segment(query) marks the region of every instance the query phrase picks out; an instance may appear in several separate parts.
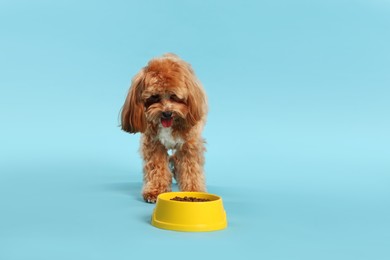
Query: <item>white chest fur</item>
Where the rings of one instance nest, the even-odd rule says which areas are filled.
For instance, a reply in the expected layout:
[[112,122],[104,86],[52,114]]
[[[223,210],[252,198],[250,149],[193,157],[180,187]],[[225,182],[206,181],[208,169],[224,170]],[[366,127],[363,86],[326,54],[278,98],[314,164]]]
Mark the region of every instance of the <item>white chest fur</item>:
[[178,146],[183,144],[184,142],[182,139],[177,137],[175,139],[172,135],[172,129],[171,127],[167,128],[160,126],[158,132],[158,138],[161,143],[167,148],[165,149],[176,149],[177,147]]

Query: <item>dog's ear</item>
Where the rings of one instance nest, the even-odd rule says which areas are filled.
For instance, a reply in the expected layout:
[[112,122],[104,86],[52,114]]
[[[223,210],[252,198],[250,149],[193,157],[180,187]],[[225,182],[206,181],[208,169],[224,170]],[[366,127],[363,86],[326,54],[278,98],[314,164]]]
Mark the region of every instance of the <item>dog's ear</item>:
[[126,99],[122,109],[121,116],[121,128],[125,131],[131,133],[144,132],[146,128],[146,121],[144,111],[144,105],[141,98],[141,95],[144,88],[144,74],[146,73],[142,70],[134,77]]
[[187,100],[187,104],[189,111],[187,118],[188,123],[193,126],[205,116],[207,112],[207,100],[203,88],[201,84],[197,79],[194,73],[190,67],[189,69],[189,73],[186,84],[188,88],[189,92],[188,98]]

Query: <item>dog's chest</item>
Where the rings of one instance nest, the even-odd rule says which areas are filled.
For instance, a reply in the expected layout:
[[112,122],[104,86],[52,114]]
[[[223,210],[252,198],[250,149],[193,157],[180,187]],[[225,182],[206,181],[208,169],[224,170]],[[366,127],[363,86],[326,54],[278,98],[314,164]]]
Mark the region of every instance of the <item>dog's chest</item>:
[[160,142],[164,145],[166,149],[176,149],[176,148],[184,143],[183,139],[179,137],[175,137],[172,135],[172,131],[171,127],[168,128],[160,127],[158,131],[158,138]]

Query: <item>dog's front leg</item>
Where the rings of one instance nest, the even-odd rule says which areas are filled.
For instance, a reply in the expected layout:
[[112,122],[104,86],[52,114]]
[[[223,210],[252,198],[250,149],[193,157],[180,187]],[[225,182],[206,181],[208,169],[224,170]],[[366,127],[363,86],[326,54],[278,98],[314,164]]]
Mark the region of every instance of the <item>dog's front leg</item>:
[[165,192],[171,191],[172,176],[169,170],[168,165],[168,156],[167,151],[163,145],[158,141],[151,138],[144,138],[142,145],[142,153],[144,160],[144,183],[143,190],[142,194],[145,201],[151,203],[155,203],[159,194]]
[[204,167],[204,141],[201,139],[197,140],[191,140],[183,144],[177,151],[175,155],[175,161],[176,179],[178,183],[179,189],[182,191],[199,191],[203,192],[206,191],[204,172],[203,165]]

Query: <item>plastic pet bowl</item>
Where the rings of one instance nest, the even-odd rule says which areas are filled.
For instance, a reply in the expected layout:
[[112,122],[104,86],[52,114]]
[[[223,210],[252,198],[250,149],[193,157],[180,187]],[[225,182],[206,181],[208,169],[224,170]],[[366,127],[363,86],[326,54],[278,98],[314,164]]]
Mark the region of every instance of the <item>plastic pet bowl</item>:
[[[212,194],[200,192],[167,192],[159,195],[157,199],[156,206],[153,213],[151,223],[154,226],[158,228],[179,231],[199,232],[206,231],[214,231],[223,229],[227,227],[227,220],[221,197]],[[170,200],[176,197],[193,197],[201,199],[207,199],[210,201],[194,202]]]

